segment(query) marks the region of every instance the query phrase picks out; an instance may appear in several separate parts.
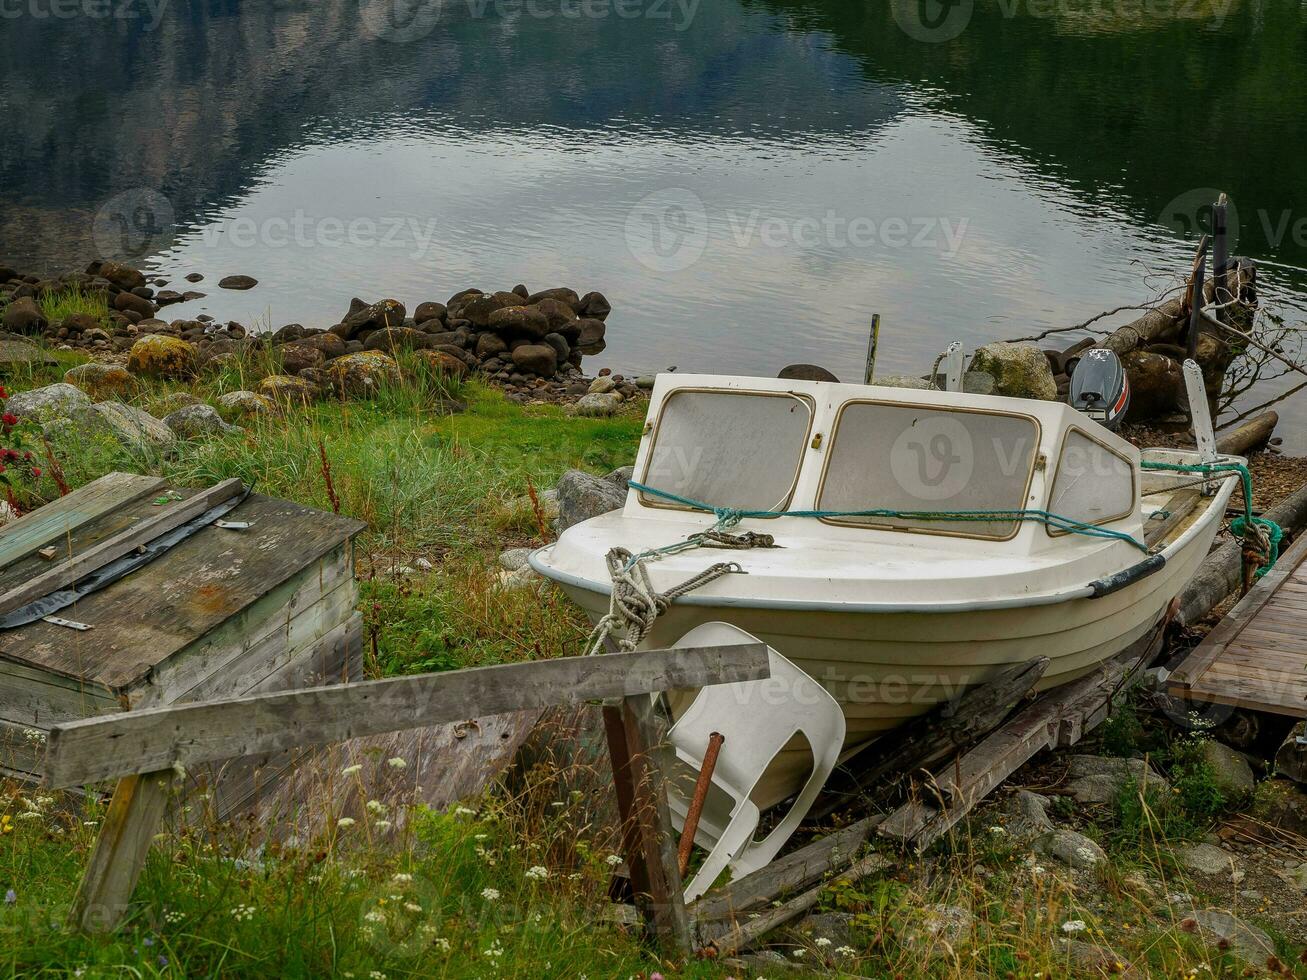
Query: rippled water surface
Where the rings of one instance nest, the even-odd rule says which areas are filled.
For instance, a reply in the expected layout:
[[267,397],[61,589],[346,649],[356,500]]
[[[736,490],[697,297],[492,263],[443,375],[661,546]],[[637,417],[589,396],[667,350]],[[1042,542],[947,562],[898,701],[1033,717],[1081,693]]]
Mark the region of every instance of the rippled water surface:
[[[1260,259],[1264,304],[1292,324],[1307,320],[1307,169],[1307,7],[1254,0],[1061,0],[1036,4],[1014,0],[586,0],[287,0],[110,0],[104,5],[15,0],[0,15],[0,262],[55,272],[101,254],[123,254],[171,278],[202,271],[208,297],[168,312],[329,327],[352,298],[443,299],[460,288],[563,285],[604,291],[613,303],[608,352],[586,364],[771,374],[790,361],[815,361],[858,380],[872,313],[884,317],[879,370],[922,373],[943,345],[1024,336],[1148,298],[1188,265],[1201,206],[1224,189],[1237,207],[1238,252]],[[1307,451],[1307,392],[1280,402],[1287,447]],[[1238,402],[1238,412],[1293,388],[1292,378],[1265,380]],[[215,289],[219,276],[253,274],[261,285],[245,294]]]

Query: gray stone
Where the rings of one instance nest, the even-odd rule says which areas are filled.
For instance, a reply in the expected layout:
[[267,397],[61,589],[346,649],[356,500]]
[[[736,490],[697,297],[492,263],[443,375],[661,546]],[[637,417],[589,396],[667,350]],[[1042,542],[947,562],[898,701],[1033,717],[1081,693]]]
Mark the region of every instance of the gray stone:
[[1017,838],[1034,838],[1054,829],[1054,824],[1047,814],[1046,808],[1050,802],[1047,798],[1026,790],[1018,790],[1006,803],[1004,809],[1005,818],[1003,824],[1008,833]]
[[964,393],[987,395],[994,394],[995,383],[993,377],[986,373],[971,371],[965,371],[962,380],[962,389]]
[[625,504],[625,493],[612,483],[578,470],[569,470],[561,477],[557,486],[559,509],[559,532],[604,513],[619,509]]
[[1076,869],[1090,869],[1106,862],[1107,858],[1105,853],[1099,845],[1087,837],[1069,829],[1057,829],[1046,834],[1039,842],[1039,851]]
[[0,337],[0,367],[11,367],[36,363],[53,364],[56,359],[44,350],[33,343],[11,337]]
[[206,404],[186,405],[164,417],[163,422],[179,436],[185,439],[224,435],[241,431],[239,427],[226,423],[214,408]]
[[604,479],[618,487],[625,494],[629,488],[629,481],[633,478],[634,466],[624,466],[616,469],[605,475]]
[[619,409],[623,400],[621,395],[615,392],[598,394],[586,394],[567,408],[568,414],[580,416],[597,417],[604,417],[614,415]]
[[1197,933],[1207,946],[1217,949],[1227,948],[1234,956],[1246,964],[1259,969],[1264,968],[1268,957],[1275,955],[1274,943],[1265,932],[1244,922],[1228,912],[1217,909],[1193,910],[1190,916],[1197,925]]
[[655,384],[656,380],[655,376],[651,375],[644,375],[636,377],[634,383],[640,390],[652,390]]
[[113,401],[95,403],[90,409],[112,430],[115,437],[123,444],[135,448],[165,448],[177,441],[173,430],[161,420],[136,407]]
[[1213,739],[1203,741],[1200,750],[1200,758],[1210,767],[1215,785],[1229,801],[1239,801],[1248,798],[1255,790],[1255,777],[1249,764],[1243,755],[1231,748]]
[[604,394],[612,391],[618,386],[611,376],[598,376],[589,385],[587,391],[590,394]]
[[498,560],[501,567],[510,572],[514,572],[526,566],[531,552],[530,548],[513,548],[501,553]]
[[850,913],[836,912],[822,912],[807,917],[800,923],[798,931],[810,941],[823,938],[829,940],[832,947],[852,945],[855,928],[853,924],[853,917]]
[[1286,875],[1289,880],[1298,891],[1307,893],[1307,863],[1302,863],[1288,870]]
[[154,403],[156,409],[164,416],[187,406],[201,404],[201,399],[189,392],[181,391],[175,391],[165,395]]
[[1211,876],[1228,877],[1237,864],[1234,855],[1212,844],[1206,843],[1181,846],[1174,852],[1180,864],[1188,870]]
[[1057,400],[1057,387],[1048,359],[1035,344],[999,342],[983,346],[976,351],[970,365],[971,371],[990,375],[994,380],[994,395],[1043,400]]
[[500,574],[500,584],[501,588],[512,591],[528,589],[537,589],[544,583],[545,579],[527,564],[512,571],[502,570]]
[[1163,777],[1152,771],[1144,760],[1090,755],[1072,755],[1069,760],[1068,775],[1070,779],[1066,788],[1077,801],[1087,803],[1105,803],[1115,801],[1130,782],[1139,787],[1147,786],[1163,793],[1169,792],[1169,785]]
[[942,904],[935,904],[927,907],[922,927],[924,933],[937,941],[941,941],[955,948],[965,944],[970,940],[974,919],[971,912],[958,906]]
[[5,330],[18,334],[31,334],[38,333],[47,325],[47,321],[34,300],[30,297],[22,297],[10,302],[4,309],[3,317],[0,322]]
[[89,408],[91,404],[90,398],[79,388],[71,384],[61,382],[30,390],[12,394],[4,406],[6,410],[21,419],[29,419],[39,422],[46,422],[58,417],[71,417],[81,410]]

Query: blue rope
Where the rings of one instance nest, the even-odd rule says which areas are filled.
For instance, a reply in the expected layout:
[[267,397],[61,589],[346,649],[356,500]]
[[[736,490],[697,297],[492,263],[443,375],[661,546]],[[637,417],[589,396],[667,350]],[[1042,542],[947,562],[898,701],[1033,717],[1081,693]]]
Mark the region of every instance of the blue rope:
[[1266,561],[1257,568],[1254,574],[1257,579],[1261,577],[1277,562],[1284,531],[1274,520],[1252,515],[1253,483],[1251,473],[1246,465],[1232,461],[1191,464],[1169,463],[1145,460],[1140,462],[1143,469],[1165,471],[1195,473],[1206,475],[1237,473],[1240,477],[1243,491],[1244,515],[1233,520],[1230,526],[1231,532],[1241,538],[1248,538],[1253,527],[1262,527],[1266,537]]
[[[825,510],[790,510],[784,511],[754,510],[718,507],[671,492],[630,481],[629,485],[639,491],[698,510],[711,513],[718,519],[713,531],[736,526],[742,519],[788,517],[811,518],[890,518],[907,520],[957,522],[992,521],[1027,521],[1039,523],[1058,531],[1127,542],[1147,554],[1147,546],[1125,532],[1086,524],[1043,510],[996,510],[918,511],[883,508],[849,511]],[[696,546],[688,542],[679,542],[669,548],[684,550],[685,546]],[[666,549],[654,549],[644,555],[674,553]]]

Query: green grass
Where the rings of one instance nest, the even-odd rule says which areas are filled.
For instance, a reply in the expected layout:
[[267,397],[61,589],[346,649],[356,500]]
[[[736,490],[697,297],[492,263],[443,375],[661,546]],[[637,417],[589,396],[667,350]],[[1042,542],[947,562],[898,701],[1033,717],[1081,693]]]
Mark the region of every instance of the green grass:
[[43,293],[37,298],[38,305],[45,319],[52,323],[75,314],[84,314],[93,317],[103,325],[107,323],[109,310],[103,294],[86,292],[77,287],[52,293]]

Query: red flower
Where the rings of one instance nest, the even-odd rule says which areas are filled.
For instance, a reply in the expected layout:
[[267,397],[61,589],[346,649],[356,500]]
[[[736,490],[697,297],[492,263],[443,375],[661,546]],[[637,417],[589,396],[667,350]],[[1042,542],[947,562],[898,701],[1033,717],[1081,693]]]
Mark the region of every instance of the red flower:
[[42,475],[42,470],[38,467],[32,467],[31,471],[34,478],[38,478]]
[[8,399],[8,394],[7,390],[4,386],[0,386],[0,399]]
[[0,422],[3,422],[7,426],[12,426],[18,423],[18,418],[11,413],[5,413],[0,418]]

